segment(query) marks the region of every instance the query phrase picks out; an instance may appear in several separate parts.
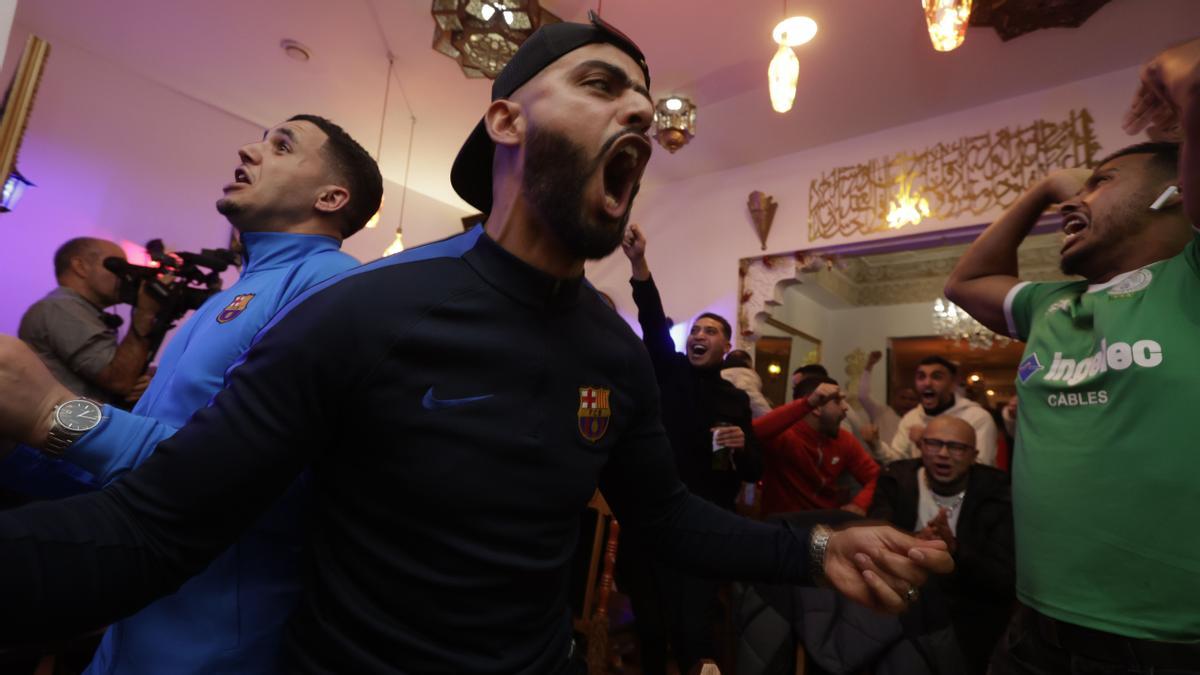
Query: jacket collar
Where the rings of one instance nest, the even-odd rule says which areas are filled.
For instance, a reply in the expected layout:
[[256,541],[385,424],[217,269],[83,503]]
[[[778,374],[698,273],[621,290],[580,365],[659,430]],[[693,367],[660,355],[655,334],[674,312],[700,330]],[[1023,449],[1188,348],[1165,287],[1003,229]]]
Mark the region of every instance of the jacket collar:
[[467,235],[476,237],[476,244],[464,254],[465,261],[490,284],[502,293],[523,304],[537,308],[554,309],[567,308],[577,304],[586,282],[583,275],[572,279],[559,279],[533,267],[506,251],[483,231],[481,226],[477,226]]

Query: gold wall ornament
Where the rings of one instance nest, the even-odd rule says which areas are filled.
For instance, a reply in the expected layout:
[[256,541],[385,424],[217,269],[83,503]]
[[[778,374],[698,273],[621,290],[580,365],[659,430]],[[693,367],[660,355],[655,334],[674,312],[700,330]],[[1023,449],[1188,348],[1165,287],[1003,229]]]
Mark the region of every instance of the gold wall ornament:
[[754,191],[749,194],[747,203],[752,221],[762,246],[762,250],[766,250],[767,240],[778,205],[773,197],[760,191]]
[[812,180],[809,189],[809,241],[875,233],[888,230],[888,216],[900,185],[918,186],[929,207],[929,219],[950,220],[965,216],[987,216],[1010,206],[1024,191],[1051,170],[1061,168],[1094,167],[1100,147],[1091,115],[1086,108],[1071,111],[1060,121],[1038,119],[1026,125],[984,132],[929,146],[917,152],[903,152],[854,165],[834,168]]

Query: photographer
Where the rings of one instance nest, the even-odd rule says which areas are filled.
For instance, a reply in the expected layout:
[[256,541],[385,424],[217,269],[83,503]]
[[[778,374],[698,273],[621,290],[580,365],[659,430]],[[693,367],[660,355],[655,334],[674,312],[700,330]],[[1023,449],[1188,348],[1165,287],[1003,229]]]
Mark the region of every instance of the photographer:
[[81,236],[66,242],[55,252],[54,265],[58,287],[28,309],[21,319],[18,336],[29,344],[59,381],[69,390],[102,402],[120,405],[135,403],[146,388],[150,378],[143,375],[147,361],[149,346],[148,335],[153,327],[158,305],[143,293],[139,295],[132,316],[132,325],[123,339],[118,342],[117,329],[121,322],[118,316],[102,311],[120,302],[118,277],[103,266],[104,259],[109,257],[126,258],[122,249],[113,242]]

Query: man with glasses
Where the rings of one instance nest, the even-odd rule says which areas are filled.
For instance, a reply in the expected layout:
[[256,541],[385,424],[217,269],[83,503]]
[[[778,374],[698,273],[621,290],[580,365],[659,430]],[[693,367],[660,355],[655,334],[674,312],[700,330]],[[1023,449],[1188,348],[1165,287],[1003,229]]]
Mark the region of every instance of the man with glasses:
[[[816,376],[803,379],[795,388],[795,400],[754,421],[754,432],[762,445],[764,458],[763,505],[764,514],[840,508],[863,516],[870,504],[880,468],[851,433],[840,427],[848,408],[836,379]],[[838,486],[838,478],[848,471],[864,487],[850,500],[845,489]]]
[[[921,458],[896,461],[887,466],[879,478],[869,516],[890,522],[900,528],[917,532],[918,538],[944,540],[956,560],[956,572],[934,582],[924,595],[926,604],[943,604],[967,664],[969,673],[985,673],[990,654],[1005,629],[1015,594],[1014,540],[1009,479],[1005,472],[976,462],[977,453],[975,429],[963,419],[944,415],[931,420],[919,442]],[[924,618],[942,611],[939,607],[923,613]],[[925,625],[928,630],[938,625]]]

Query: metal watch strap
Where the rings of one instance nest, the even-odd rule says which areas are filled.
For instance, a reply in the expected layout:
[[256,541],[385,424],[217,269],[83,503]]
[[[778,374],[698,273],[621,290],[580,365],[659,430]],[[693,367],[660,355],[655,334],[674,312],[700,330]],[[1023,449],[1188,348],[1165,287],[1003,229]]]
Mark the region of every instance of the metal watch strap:
[[828,586],[828,580],[825,574],[825,561],[827,549],[832,530],[824,525],[816,525],[811,531],[809,545],[809,557],[810,575],[815,585],[822,587]]
[[56,456],[61,456],[74,442],[84,434],[78,433],[74,433],[60,428],[55,422],[48,434],[43,450],[48,454]]
[[[45,453],[56,457],[60,456],[88,431],[72,431],[61,427],[58,421],[58,410],[61,405],[56,407],[51,427],[47,435],[47,439],[42,449]],[[85,397],[80,397],[72,400],[86,400],[100,408],[101,403]]]

